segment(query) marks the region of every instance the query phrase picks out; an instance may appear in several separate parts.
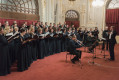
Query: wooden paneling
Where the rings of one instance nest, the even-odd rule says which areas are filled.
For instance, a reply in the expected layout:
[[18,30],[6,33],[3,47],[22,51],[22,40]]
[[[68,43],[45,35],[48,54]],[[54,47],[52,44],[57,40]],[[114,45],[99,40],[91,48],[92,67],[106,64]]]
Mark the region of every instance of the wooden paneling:
[[39,15],[32,14],[20,13],[14,12],[4,11],[0,11],[0,17],[6,19],[11,19],[24,20],[39,20],[40,16],[39,18]]

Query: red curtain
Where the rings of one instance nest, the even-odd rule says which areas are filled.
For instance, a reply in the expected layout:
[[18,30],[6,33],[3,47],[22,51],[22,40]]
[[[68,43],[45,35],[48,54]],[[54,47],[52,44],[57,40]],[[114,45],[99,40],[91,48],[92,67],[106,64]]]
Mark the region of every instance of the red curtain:
[[79,23],[81,22],[78,21],[66,21],[66,24],[70,26],[74,25],[75,27],[79,27]]
[[26,20],[22,20],[10,19],[4,19],[0,18],[0,22],[1,22],[3,26],[6,20],[7,21],[9,22],[9,25],[12,25],[14,21],[17,21],[18,26],[21,27],[24,22],[27,22],[28,26],[32,24],[32,22],[36,22],[35,23],[38,21]]
[[115,26],[115,29],[117,32],[119,36],[119,9],[107,9],[106,12],[106,24],[108,27],[113,26]]

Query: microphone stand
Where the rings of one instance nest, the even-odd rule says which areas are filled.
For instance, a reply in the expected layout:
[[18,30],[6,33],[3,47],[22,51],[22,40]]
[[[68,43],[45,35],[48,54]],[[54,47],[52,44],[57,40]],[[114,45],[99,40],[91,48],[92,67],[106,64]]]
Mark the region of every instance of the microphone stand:
[[100,51],[103,52],[104,56],[103,54],[104,58],[105,60],[106,58],[106,56],[109,56],[105,54],[106,50],[106,42],[105,44],[106,40],[104,43],[104,50]]
[[106,44],[107,40],[108,39],[102,38],[101,41],[103,41],[104,45],[103,47],[105,48],[101,50],[101,54],[102,52],[104,55],[103,54],[105,60],[106,56],[109,56],[105,54],[105,52],[106,50],[105,51],[106,47],[107,42]]

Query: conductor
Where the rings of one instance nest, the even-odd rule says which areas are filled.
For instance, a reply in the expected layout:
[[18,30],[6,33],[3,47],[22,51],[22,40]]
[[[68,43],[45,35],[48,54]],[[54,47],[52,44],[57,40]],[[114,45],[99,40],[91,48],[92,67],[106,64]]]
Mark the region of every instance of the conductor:
[[110,27],[109,38],[109,47],[110,55],[110,59],[108,60],[113,61],[115,60],[114,51],[115,44],[117,43],[115,38],[117,33],[114,29],[114,27],[112,26]]
[[69,54],[77,55],[72,59],[71,60],[74,65],[75,63],[75,61],[79,61],[79,60],[81,57],[82,52],[78,50],[76,50],[76,48],[80,48],[81,46],[76,42],[77,40],[76,35],[73,34],[72,36],[71,34],[71,38],[69,42],[67,51],[71,53]]

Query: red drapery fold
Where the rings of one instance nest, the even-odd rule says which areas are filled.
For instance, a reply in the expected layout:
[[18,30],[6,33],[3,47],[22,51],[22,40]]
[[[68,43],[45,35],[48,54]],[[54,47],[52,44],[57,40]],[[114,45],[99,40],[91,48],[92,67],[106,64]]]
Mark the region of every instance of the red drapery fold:
[[106,12],[106,24],[108,27],[113,26],[115,26],[115,29],[117,32],[119,36],[119,9],[107,9]]
[[66,24],[70,26],[74,25],[75,27],[79,27],[79,23],[81,22],[78,21],[66,21]]
[[3,26],[6,20],[7,22],[8,20],[10,27],[12,25],[14,21],[17,21],[18,26],[21,27],[25,21],[26,23],[27,21],[28,26],[32,24],[32,22],[36,22],[35,23],[38,21],[26,20],[22,20],[10,19],[1,19],[0,17],[0,22],[1,22]]

